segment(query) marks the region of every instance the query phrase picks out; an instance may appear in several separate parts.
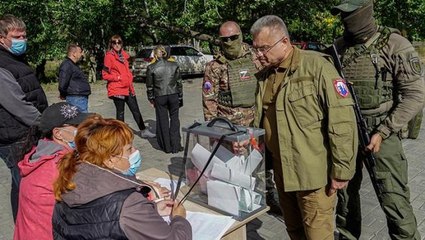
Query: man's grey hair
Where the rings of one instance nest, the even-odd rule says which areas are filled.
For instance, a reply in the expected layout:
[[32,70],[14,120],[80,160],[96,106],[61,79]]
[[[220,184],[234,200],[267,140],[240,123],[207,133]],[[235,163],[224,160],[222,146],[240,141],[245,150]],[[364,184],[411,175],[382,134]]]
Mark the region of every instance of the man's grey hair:
[[251,34],[254,36],[258,34],[263,28],[270,28],[272,32],[277,33],[275,32],[280,32],[284,34],[285,36],[289,37],[289,34],[286,25],[281,18],[275,15],[267,15],[258,19],[252,26],[250,30]]
[[26,31],[26,26],[24,22],[20,19],[10,14],[6,14],[0,17],[0,35],[5,36],[7,36],[8,33],[13,30]]

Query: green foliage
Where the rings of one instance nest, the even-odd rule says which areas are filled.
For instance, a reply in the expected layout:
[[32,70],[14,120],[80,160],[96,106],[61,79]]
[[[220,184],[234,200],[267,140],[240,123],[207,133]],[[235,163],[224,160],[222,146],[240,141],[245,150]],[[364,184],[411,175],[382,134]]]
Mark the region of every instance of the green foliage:
[[403,35],[407,36],[409,39],[420,40],[425,38],[425,1],[409,0],[402,1],[394,0],[381,0],[376,2],[375,7],[375,12],[382,25],[393,27],[399,29]]
[[[168,44],[190,42],[190,37],[168,31],[162,28],[148,27],[145,23],[153,20],[188,30],[193,30],[211,35],[217,36],[218,28],[221,23],[228,20],[237,21],[241,26],[245,39],[249,42],[251,38],[249,33],[250,27],[257,18],[269,14],[279,15],[287,25],[293,40],[309,40],[329,43],[336,37],[341,35],[343,30],[339,18],[331,15],[329,11],[332,6],[338,4],[339,0],[306,0],[302,1],[284,0],[89,0],[7,0],[0,5],[0,14],[11,13],[21,18],[27,23],[29,42],[28,59],[35,64],[39,64],[43,59],[52,60],[60,60],[65,56],[66,46],[72,42],[76,42],[88,50],[99,46],[105,49],[109,38],[114,34],[120,34],[123,38],[126,45],[137,46],[161,43]],[[416,40],[425,39],[425,2],[414,0],[399,1],[395,0],[375,0],[375,7],[376,16],[379,23],[404,30],[408,36]]]

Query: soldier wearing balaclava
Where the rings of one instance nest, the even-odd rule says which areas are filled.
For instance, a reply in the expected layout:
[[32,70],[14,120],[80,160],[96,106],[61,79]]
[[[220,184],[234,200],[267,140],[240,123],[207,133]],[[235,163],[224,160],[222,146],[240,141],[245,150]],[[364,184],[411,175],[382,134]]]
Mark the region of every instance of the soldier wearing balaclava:
[[344,35],[335,41],[338,51],[341,56],[342,70],[347,80],[352,83],[357,96],[363,117],[367,124],[370,141],[365,149],[358,152],[356,173],[347,188],[338,192],[338,201],[336,222],[339,233],[339,239],[359,239],[361,234],[362,218],[359,191],[362,179],[362,162],[365,158],[364,151],[372,152],[377,160],[375,168],[377,180],[375,184],[381,190],[378,199],[387,219],[388,231],[390,239],[420,239],[415,216],[410,201],[407,162],[401,142],[403,131],[408,123],[418,112],[422,112],[425,94],[421,67],[418,54],[408,40],[400,35],[399,30],[376,25],[373,15],[373,0],[343,0],[340,5],[333,7],[331,13],[340,15],[345,30]]

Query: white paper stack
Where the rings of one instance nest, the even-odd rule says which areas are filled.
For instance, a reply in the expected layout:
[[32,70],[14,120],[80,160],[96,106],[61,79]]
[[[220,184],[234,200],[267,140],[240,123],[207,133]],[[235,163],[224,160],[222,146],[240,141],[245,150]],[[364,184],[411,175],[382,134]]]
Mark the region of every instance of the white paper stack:
[[[251,176],[262,160],[262,154],[254,149],[248,157],[234,155],[231,151],[222,146],[220,146],[204,174],[207,178],[206,185],[206,190],[208,197],[208,205],[212,206],[233,215],[238,216],[240,211],[250,212],[260,208],[261,195],[254,191],[256,182],[256,178]],[[200,171],[204,168],[211,154],[212,153],[199,144],[196,144],[192,150],[191,157],[193,165]]]

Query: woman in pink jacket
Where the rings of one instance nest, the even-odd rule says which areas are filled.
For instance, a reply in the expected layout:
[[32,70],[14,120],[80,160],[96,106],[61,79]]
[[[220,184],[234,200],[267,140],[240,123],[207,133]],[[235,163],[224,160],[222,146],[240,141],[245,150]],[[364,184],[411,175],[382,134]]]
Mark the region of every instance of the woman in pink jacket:
[[74,138],[77,130],[76,126],[84,120],[89,114],[80,112],[77,107],[64,102],[60,102],[52,105],[45,110],[41,117],[39,129],[41,130],[45,138],[39,140],[37,146],[30,151],[18,165],[22,179],[21,178],[19,193],[19,204],[18,211],[14,233],[14,240],[39,239],[47,240],[53,239],[52,228],[52,214],[55,203],[55,199],[53,191],[53,183],[56,179],[58,175],[57,165],[65,154],[71,151],[75,148]]
[[138,103],[137,101],[133,84],[133,76],[130,70],[128,61],[129,55],[124,51],[122,38],[118,35],[113,35],[110,40],[108,50],[105,55],[104,62],[104,68],[102,71],[102,76],[104,80],[108,81],[107,85],[108,97],[112,99],[116,108],[116,119],[124,121],[124,108],[126,103],[128,106],[140,130],[140,136],[143,138],[154,138],[155,134],[151,133],[146,127],[139,109]]

